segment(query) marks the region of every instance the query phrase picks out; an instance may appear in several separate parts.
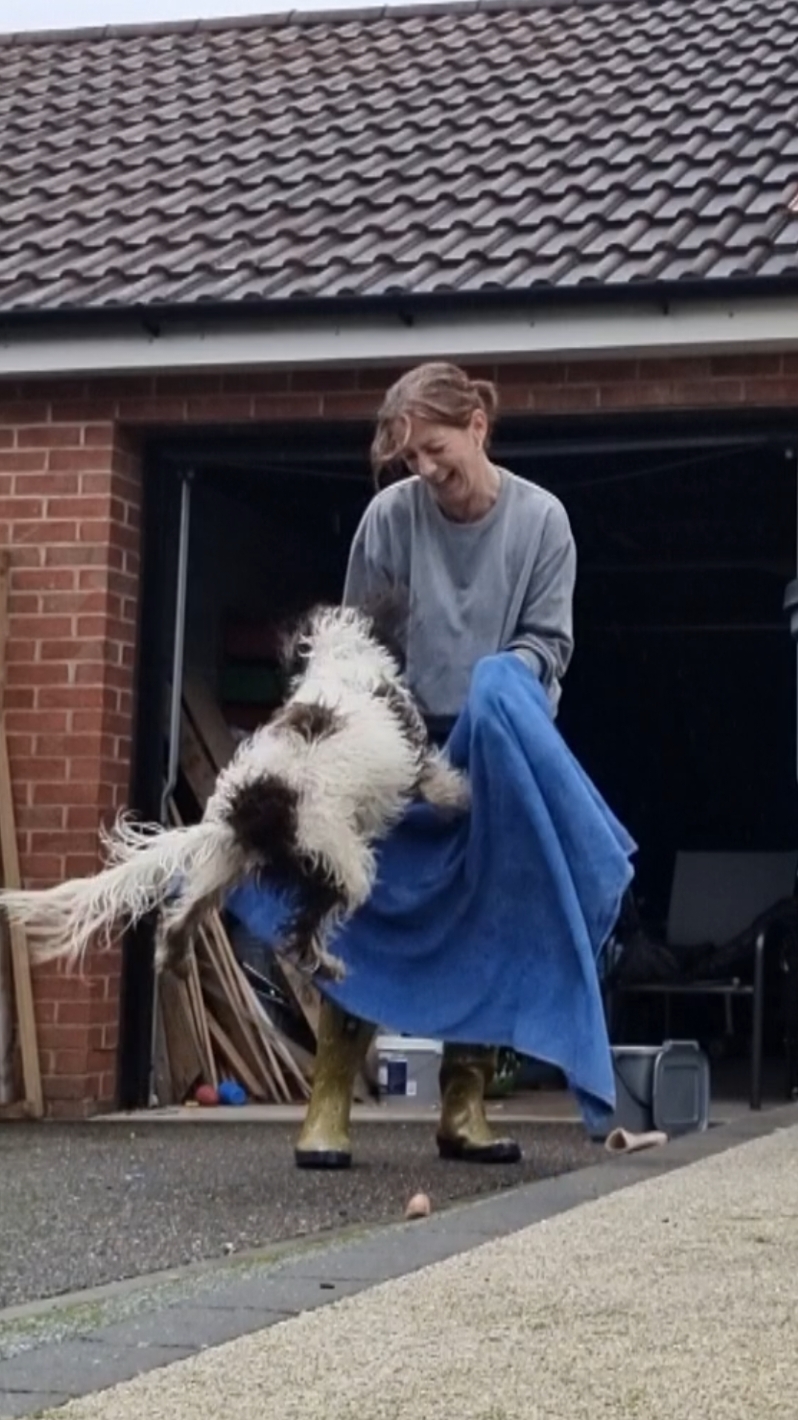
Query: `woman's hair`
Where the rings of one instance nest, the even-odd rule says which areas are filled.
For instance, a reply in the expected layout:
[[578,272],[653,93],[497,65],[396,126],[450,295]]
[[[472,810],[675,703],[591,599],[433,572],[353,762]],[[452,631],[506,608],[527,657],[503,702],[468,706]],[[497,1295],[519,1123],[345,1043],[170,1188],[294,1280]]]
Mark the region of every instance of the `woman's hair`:
[[388,389],[378,413],[375,433],[371,448],[371,461],[376,483],[379,487],[385,472],[398,472],[404,450],[410,437],[412,417],[430,422],[458,428],[467,428],[475,411],[482,410],[487,420],[489,434],[495,421],[498,407],[497,390],[491,381],[470,378],[465,371],[455,365],[442,362],[420,364],[403,375]]

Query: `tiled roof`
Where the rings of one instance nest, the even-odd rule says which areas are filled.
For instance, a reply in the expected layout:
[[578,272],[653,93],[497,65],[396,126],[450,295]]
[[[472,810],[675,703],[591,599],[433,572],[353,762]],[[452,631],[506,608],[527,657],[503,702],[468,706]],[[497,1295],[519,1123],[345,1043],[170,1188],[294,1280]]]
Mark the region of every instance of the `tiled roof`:
[[392,293],[569,291],[585,287],[786,276],[798,272],[798,0],[535,0],[525,3],[286,17],[0,39],[0,311],[388,295]]

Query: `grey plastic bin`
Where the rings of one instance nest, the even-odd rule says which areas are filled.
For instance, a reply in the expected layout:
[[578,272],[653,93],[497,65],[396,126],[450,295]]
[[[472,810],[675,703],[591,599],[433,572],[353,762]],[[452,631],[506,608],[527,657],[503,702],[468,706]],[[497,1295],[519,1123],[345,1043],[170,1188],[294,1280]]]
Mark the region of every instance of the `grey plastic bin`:
[[710,1074],[708,1058],[695,1041],[668,1041],[656,1046],[633,1046],[619,1045],[612,1047],[616,1092],[616,1108],[613,1116],[597,1137],[603,1138],[618,1126],[636,1134],[658,1129],[671,1137],[708,1128],[710,1108]]

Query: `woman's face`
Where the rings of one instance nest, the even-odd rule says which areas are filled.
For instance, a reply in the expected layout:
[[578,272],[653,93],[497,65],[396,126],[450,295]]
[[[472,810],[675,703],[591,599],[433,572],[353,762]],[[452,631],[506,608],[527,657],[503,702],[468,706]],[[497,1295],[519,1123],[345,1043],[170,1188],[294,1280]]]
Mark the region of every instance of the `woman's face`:
[[465,516],[485,482],[487,463],[484,452],[487,422],[480,410],[474,412],[469,425],[463,429],[411,417],[409,439],[401,454],[409,470],[425,482],[443,511],[453,517]]

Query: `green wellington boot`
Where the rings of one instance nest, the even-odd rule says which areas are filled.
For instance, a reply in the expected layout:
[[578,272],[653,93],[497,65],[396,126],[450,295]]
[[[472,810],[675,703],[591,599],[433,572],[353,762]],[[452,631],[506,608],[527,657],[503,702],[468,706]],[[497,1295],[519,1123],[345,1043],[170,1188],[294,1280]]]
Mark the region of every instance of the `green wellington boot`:
[[349,1127],[355,1080],[376,1030],[372,1025],[344,1012],[330,1001],[323,999],[321,1007],[313,1085],[302,1130],[295,1151],[295,1162],[299,1168],[340,1169],[349,1167],[351,1163]]
[[519,1162],[522,1156],[518,1143],[510,1138],[497,1138],[490,1129],[485,1112],[485,1091],[495,1075],[497,1052],[489,1048],[446,1044],[444,1048],[440,1076],[442,1107],[437,1137],[439,1153],[442,1159],[479,1163],[508,1164]]

